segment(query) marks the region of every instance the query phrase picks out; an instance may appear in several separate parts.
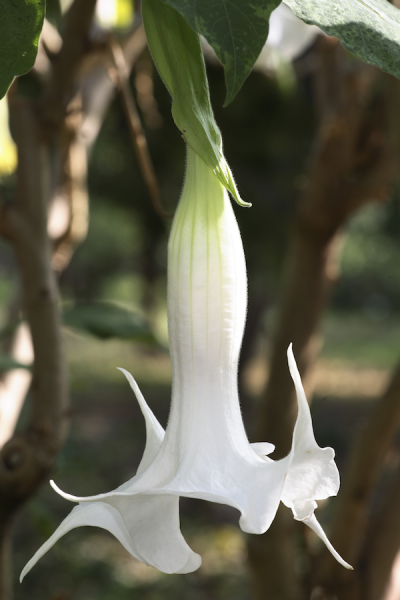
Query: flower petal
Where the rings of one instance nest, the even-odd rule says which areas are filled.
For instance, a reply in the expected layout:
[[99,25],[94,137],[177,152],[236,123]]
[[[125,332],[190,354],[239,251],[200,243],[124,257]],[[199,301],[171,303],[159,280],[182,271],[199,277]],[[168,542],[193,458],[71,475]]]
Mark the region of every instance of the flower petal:
[[139,494],[135,496],[110,497],[110,502],[90,502],[80,504],[74,508],[53,534],[41,547],[27,564],[23,570],[20,577],[21,581],[41,557],[64,535],[72,529],[82,526],[95,526],[107,530],[115,536],[130,554],[147,565],[152,566],[166,573],[187,573],[198,569],[201,564],[201,557],[192,551],[184,539],[180,531],[179,516],[179,497],[164,495],[151,495]]
[[87,503],[76,506],[66,518],[62,522],[53,534],[39,549],[26,565],[20,575],[20,582],[45,553],[65,534],[75,528],[82,526],[95,526],[103,528],[111,532],[132,555],[141,560],[143,560],[133,545],[127,528],[118,510],[108,504],[98,502],[94,503]]
[[343,560],[341,556],[338,553],[333,547],[315,516],[313,513],[308,519],[304,519],[303,522],[313,530],[320,538],[325,544],[327,548],[338,562],[347,569],[353,570],[353,568],[350,564]]
[[138,468],[137,473],[138,474],[144,471],[150,464],[156,455],[161,445],[165,435],[165,432],[146,402],[134,378],[129,372],[122,368],[117,368],[123,373],[127,379],[137,399],[145,420],[146,428],[146,444],[143,456]]
[[275,445],[271,443],[267,442],[258,442],[256,443],[251,443],[250,445],[253,450],[257,455],[258,456],[264,459],[275,450]]
[[298,415],[293,436],[293,458],[291,466],[287,475],[282,495],[282,501],[295,512],[295,504],[302,501],[323,499],[337,494],[339,487],[339,475],[334,459],[334,452],[332,448],[320,448],[316,442],[313,431],[310,411],[293,354],[291,344],[288,349],[288,359],[290,372],[295,385],[298,403]]
[[146,494],[138,494],[134,496],[110,496],[108,502],[120,512],[129,531],[131,538],[140,554],[142,561],[166,573],[187,573],[198,569],[202,562],[201,557],[192,551],[181,534],[179,516],[179,497],[165,494],[156,495]]
[[[192,551],[181,534],[179,520],[179,496],[160,494],[155,495],[147,494],[126,495],[122,492],[139,477],[135,477],[117,489],[123,494],[117,495],[113,492],[93,497],[94,502],[72,496],[63,492],[51,481],[52,488],[66,499],[75,501],[86,500],[74,508],[49,539],[35,554],[21,573],[21,581],[38,560],[67,532],[79,526],[97,526],[109,531],[116,537],[133,557],[166,573],[187,573],[198,569],[201,563],[201,557]],[[143,457],[138,469],[138,473],[144,471],[156,456],[164,438],[164,431],[147,404],[134,379],[127,371],[120,369],[126,376],[137,398],[146,422],[146,446]]]
[[320,448],[316,442],[313,431],[310,411],[292,349],[291,343],[288,349],[288,360],[290,372],[295,385],[298,404],[298,414],[293,436],[292,450],[293,454],[293,459],[286,478],[281,498],[282,502],[292,510],[295,519],[303,522],[311,528],[321,539],[338,562],[347,568],[352,569],[350,565],[344,561],[334,549],[316,518],[313,511],[318,507],[315,500],[324,499],[337,494],[339,487],[339,474],[334,459],[334,452],[332,448]]

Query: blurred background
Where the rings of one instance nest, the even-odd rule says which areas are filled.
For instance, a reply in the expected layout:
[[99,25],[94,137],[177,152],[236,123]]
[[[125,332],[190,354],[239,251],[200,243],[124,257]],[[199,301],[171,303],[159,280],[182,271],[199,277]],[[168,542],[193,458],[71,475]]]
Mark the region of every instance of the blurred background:
[[[71,423],[69,436],[58,456],[52,477],[61,488],[79,496],[112,490],[134,474],[144,447],[144,422],[134,396],[117,366],[131,371],[147,401],[164,427],[168,419],[171,380],[166,317],[166,248],[171,221],[154,208],[133,143],[122,96],[117,92],[110,100],[96,140],[86,146],[88,153],[87,185],[89,204],[88,227],[58,275],[71,401]],[[243,417],[251,441],[257,441],[259,415],[268,384],[275,341],[281,323],[288,257],[302,206],[306,206],[320,157],[322,124],[343,108],[343,99],[336,105],[326,80],[358,76],[361,63],[316,31],[306,32],[306,41],[289,51],[276,31],[274,38],[233,103],[222,109],[225,93],[223,70],[205,47],[212,106],[223,136],[225,153],[243,198],[252,204],[251,210],[234,206],[244,245],[248,269],[249,315],[239,376]],[[376,399],[383,395],[399,356],[400,320],[400,241],[399,186],[391,171],[331,228],[329,243],[335,236],[334,272],[312,330],[314,357],[308,366],[307,380],[317,443],[334,447],[339,468],[343,472],[353,439],[366,424]],[[14,539],[15,599],[20,600],[114,600],[143,599],[240,600],[250,598],[255,586],[249,571],[247,539],[239,529],[237,511],[221,505],[181,499],[182,532],[193,550],[203,555],[203,565],[197,572],[184,576],[163,574],[131,558],[115,539],[101,529],[83,528],[69,533],[38,563],[21,586],[16,584],[21,568],[72,508],[45,483],[19,514]],[[144,44],[130,70],[129,83],[148,145],[164,212],[172,216],[179,198],[185,170],[185,145],[170,116],[171,100]],[[4,332],[10,324],[10,309],[19,284],[13,248],[3,239],[0,243],[0,316]],[[0,193],[4,199],[12,198],[16,183],[16,153],[4,100],[0,134]],[[373,122],[374,147],[381,147],[389,113],[382,106],[382,77],[374,74],[373,92],[362,90]],[[320,545],[310,532],[306,535],[294,532],[294,573],[299,580],[307,580]],[[119,2],[120,17],[105,17],[98,6],[96,31],[106,31],[105,19],[111,19],[116,36],[127,36],[136,12],[131,2]],[[62,32],[64,7],[50,1],[47,15],[51,24]],[[37,93],[39,78],[32,72],[17,84],[27,94]],[[328,533],[336,499],[332,499],[319,517]],[[30,392],[16,427],[21,431],[31,418]],[[291,296],[291,318],[303,321],[302,303]],[[10,373],[10,355],[3,354],[2,374]],[[398,453],[394,445],[388,463],[391,468],[397,465]],[[359,127],[365,140],[370,135],[365,124]],[[337,204],[341,203],[341,186],[337,186]],[[324,154],[324,169],[332,166]],[[353,87],[347,103],[357,96]]]

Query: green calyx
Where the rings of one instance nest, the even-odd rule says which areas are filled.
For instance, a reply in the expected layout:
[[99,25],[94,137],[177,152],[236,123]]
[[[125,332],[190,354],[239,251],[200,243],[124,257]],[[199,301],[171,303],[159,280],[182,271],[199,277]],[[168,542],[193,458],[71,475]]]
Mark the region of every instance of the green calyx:
[[190,27],[179,13],[159,0],[144,0],[142,8],[143,19],[150,51],[161,76],[172,97],[172,114],[175,123],[187,143],[209,166],[224,186],[240,206],[252,206],[240,198],[230,169],[222,152],[222,137],[213,115],[210,99],[203,55],[199,37]]

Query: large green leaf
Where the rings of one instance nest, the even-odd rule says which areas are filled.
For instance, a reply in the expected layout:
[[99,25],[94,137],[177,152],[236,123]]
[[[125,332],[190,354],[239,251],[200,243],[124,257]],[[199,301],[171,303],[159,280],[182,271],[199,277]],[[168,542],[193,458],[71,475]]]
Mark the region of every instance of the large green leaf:
[[285,2],[299,18],[310,24],[316,24],[329,35],[338,37],[347,49],[365,61],[374,65],[400,78],[400,11],[386,0],[285,0]]
[[213,48],[224,67],[227,90],[225,105],[232,101],[250,72],[262,49],[267,39],[269,26],[269,18],[272,11],[280,4],[280,0],[200,0],[163,0],[180,13],[196,32],[204,36]]
[[117,338],[153,344],[157,343],[147,321],[138,313],[109,302],[96,302],[88,304],[79,304],[64,311],[63,314],[63,321],[65,325],[87,332],[101,339]]
[[36,58],[39,39],[43,24],[45,13],[45,0],[0,0],[0,98],[4,97],[15,76],[22,75],[32,68]]
[[248,206],[240,197],[228,165],[222,151],[222,138],[212,112],[204,60],[199,37],[180,14],[161,0],[144,0],[142,7],[142,14],[148,42],[151,53],[162,78],[172,97],[172,115],[186,142],[210,167],[221,182],[240,205]]

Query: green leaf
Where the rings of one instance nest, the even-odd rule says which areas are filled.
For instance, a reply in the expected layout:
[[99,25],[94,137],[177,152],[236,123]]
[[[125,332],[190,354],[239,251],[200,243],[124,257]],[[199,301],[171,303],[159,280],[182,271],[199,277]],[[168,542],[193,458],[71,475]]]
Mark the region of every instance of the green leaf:
[[142,8],[142,14],[148,42],[154,61],[172,97],[172,113],[175,123],[182,133],[185,140],[193,149],[210,167],[218,178],[239,204],[250,206],[241,200],[228,165],[222,153],[222,139],[212,111],[203,55],[199,37],[180,14],[160,0],[144,0]]
[[65,325],[90,333],[96,337],[102,339],[116,338],[156,344],[156,341],[150,327],[144,318],[139,314],[115,304],[107,302],[98,302],[89,304],[79,304],[63,312],[63,321]]
[[0,0],[0,99],[4,97],[15,76],[22,75],[32,68],[36,58],[40,34],[42,29],[45,13],[45,0]]
[[285,0],[285,2],[297,16],[307,23],[317,25],[329,35],[339,38],[343,46],[363,60],[376,66],[400,78],[400,11],[386,0]]
[[224,67],[227,92],[225,105],[230,104],[250,73],[266,41],[268,34],[270,13],[280,4],[280,0],[200,0],[163,0],[169,5],[176,9],[185,19],[196,32],[204,36],[213,48],[217,56]]
[[11,356],[7,355],[0,355],[0,373],[1,373],[15,369],[24,369],[31,370],[32,366],[33,365],[29,365],[21,363],[13,359]]

